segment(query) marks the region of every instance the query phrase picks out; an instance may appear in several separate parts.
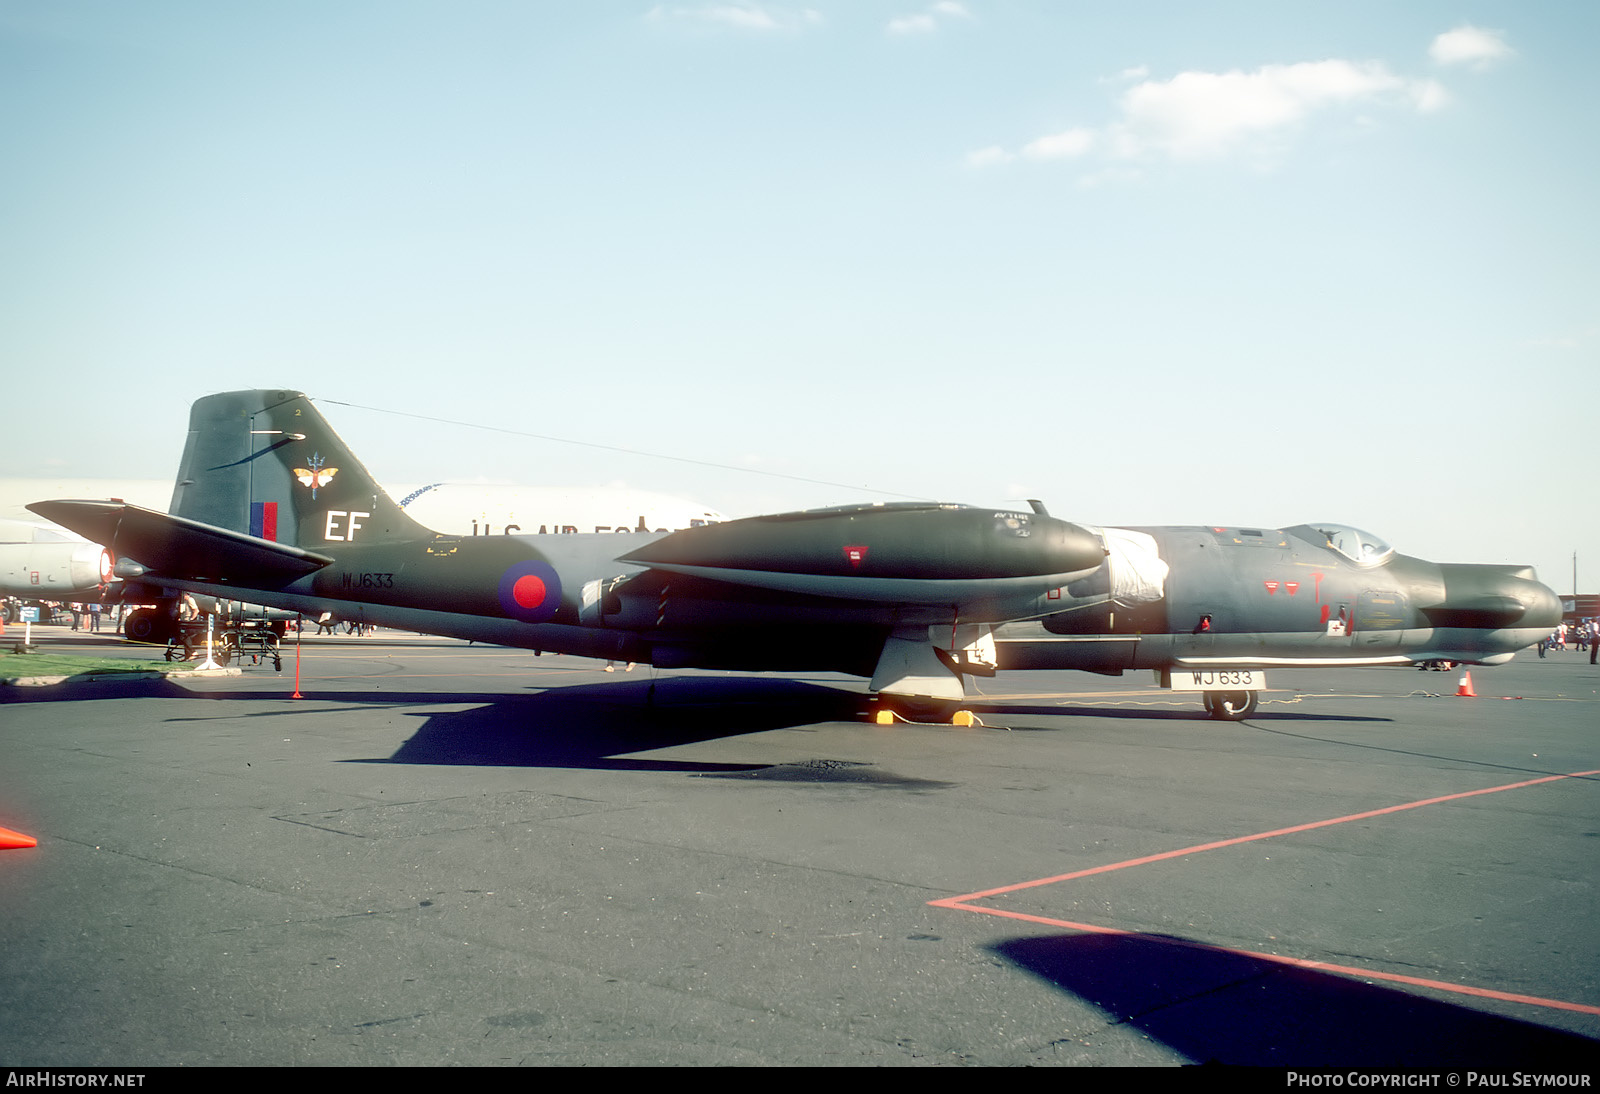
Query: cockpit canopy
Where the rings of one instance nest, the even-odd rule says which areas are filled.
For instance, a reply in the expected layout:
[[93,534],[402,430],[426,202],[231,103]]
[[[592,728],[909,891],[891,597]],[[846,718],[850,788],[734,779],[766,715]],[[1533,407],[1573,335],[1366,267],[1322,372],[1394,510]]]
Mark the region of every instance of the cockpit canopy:
[[1360,566],[1375,566],[1387,561],[1394,553],[1394,548],[1384,540],[1364,530],[1341,524],[1319,523],[1298,526],[1288,531],[1310,542],[1333,550]]

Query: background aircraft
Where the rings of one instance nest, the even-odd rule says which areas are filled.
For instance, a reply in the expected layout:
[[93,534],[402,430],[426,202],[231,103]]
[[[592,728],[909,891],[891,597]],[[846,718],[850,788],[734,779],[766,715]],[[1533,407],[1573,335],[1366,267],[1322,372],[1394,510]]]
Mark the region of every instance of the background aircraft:
[[[1156,668],[1175,686],[1194,677],[1213,715],[1238,718],[1253,708],[1259,669],[1273,664],[1364,663],[1441,658],[1492,663],[1537,640],[1560,615],[1555,595],[1518,567],[1437,565],[1401,555],[1354,529],[1328,524],[1290,529],[1093,529],[1034,512],[919,503],[855,506],[751,518],[662,533],[442,535],[417,523],[377,485],[304,395],[288,391],[246,391],[210,396],[196,402],[170,515],[112,502],[42,501],[29,508],[112,548],[120,575],[163,599],[185,590],[300,611],[518,646],[661,665],[760,670],[835,670],[870,676],[873,691],[913,700],[959,701],[967,675],[991,675],[997,667]],[[1033,635],[994,637],[996,624],[1037,619]]]
[[[99,597],[100,587],[111,579],[112,560],[108,551],[98,544],[68,532],[37,522],[0,519],[0,596],[25,600],[75,600]],[[5,605],[6,622],[14,622],[11,605]]]
[[617,487],[571,488],[483,483],[440,482],[419,486],[401,486],[390,491],[408,515],[425,527],[451,535],[612,533],[634,531],[668,531],[728,520],[724,514],[681,497]]

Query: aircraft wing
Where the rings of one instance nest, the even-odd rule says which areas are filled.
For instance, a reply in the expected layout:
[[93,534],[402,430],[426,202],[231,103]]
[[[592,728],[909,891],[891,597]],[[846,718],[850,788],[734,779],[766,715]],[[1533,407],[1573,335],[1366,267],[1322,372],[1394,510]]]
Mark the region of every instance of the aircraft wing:
[[110,549],[118,558],[138,563],[152,577],[164,576],[252,587],[268,587],[299,578],[327,566],[333,559],[321,554],[129,504],[111,501],[54,500],[29,504],[29,510]]

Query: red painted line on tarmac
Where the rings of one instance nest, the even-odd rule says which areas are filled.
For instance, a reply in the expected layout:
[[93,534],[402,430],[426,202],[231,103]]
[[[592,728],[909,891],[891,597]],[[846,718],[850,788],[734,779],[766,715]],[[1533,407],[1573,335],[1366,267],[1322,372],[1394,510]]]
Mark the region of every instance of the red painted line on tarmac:
[[954,899],[929,902],[935,906],[968,911],[1096,934],[1144,938],[1154,942],[1206,952],[1246,957],[1302,969],[1342,974],[1357,978],[1390,981],[1452,993],[1596,1015],[1600,1015],[1600,1007],[1421,978],[1280,955],[1218,946],[1167,937],[1155,937],[1132,931],[997,909],[965,905]]
[[[974,901],[1208,851],[1410,810],[1420,807],[1570,779],[1600,775],[1600,769],[1542,777],[1494,787],[1457,793],[1180,849],[929,902],[930,906],[967,911],[1089,933],[1130,937],[1150,937],[1134,931],[974,905]],[[1379,971],[1163,937],[1153,941],[1209,952],[1242,956],[1293,967],[1419,986],[1447,992],[1591,1014],[1600,1015],[1600,1006],[1536,997]]]

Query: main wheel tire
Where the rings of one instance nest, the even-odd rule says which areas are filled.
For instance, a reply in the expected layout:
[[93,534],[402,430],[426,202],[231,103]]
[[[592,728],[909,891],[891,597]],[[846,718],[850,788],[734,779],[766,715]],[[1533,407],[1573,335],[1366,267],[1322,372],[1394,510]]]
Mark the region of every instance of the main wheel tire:
[[165,642],[167,638],[161,615],[155,610],[146,608],[135,610],[126,617],[123,628],[124,636],[131,641],[146,643]]
[[1205,692],[1205,706],[1211,717],[1221,720],[1240,720],[1248,717],[1254,713],[1258,704],[1258,692],[1252,691],[1240,692]]

